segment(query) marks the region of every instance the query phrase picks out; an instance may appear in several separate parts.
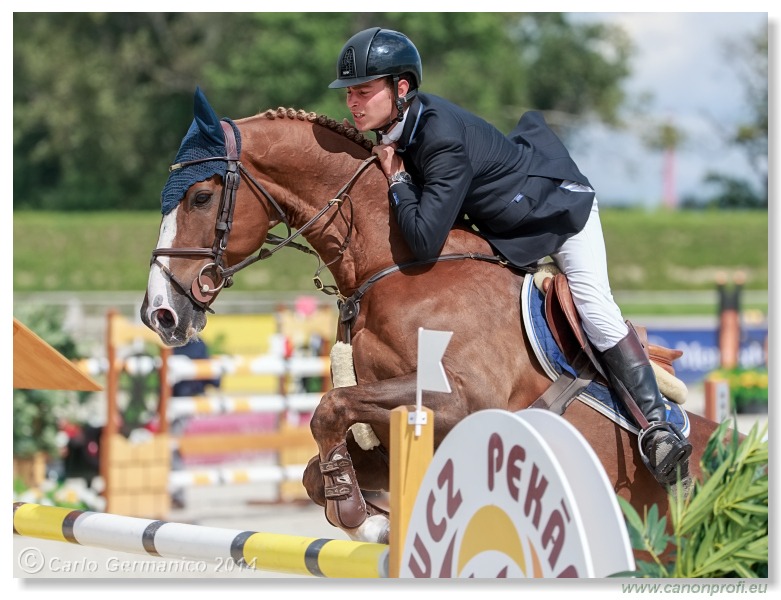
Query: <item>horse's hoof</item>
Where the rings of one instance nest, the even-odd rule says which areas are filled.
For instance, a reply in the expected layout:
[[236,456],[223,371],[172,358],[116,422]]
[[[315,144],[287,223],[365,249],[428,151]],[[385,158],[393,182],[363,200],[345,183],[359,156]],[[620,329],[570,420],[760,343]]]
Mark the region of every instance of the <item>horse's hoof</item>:
[[343,442],[328,453],[327,460],[320,463],[320,469],[324,479],[326,505],[325,512],[327,520],[332,524],[343,529],[355,529],[362,525],[367,517],[367,507],[358,485],[356,476],[352,461]]

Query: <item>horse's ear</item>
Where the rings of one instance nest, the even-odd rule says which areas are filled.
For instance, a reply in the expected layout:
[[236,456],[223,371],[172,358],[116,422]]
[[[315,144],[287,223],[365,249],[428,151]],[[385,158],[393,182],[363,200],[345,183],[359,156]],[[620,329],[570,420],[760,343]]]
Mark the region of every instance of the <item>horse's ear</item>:
[[194,115],[195,121],[201,133],[214,145],[221,146],[225,145],[225,137],[218,117],[213,109],[208,102],[200,87],[197,87],[194,96]]

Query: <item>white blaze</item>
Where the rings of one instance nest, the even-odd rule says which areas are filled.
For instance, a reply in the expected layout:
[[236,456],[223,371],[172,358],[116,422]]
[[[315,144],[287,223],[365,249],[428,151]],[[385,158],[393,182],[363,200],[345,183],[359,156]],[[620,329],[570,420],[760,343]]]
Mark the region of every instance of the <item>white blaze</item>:
[[[157,264],[153,263],[150,268],[147,292],[148,301],[147,314],[148,322],[153,323],[152,312],[162,308],[168,309],[176,319],[176,314],[171,305],[171,286],[168,278]],[[171,248],[177,233],[176,218],[178,210],[178,205],[168,215],[164,216],[161,225],[157,248]],[[170,257],[163,255],[157,257],[157,261],[168,267],[170,266]]]

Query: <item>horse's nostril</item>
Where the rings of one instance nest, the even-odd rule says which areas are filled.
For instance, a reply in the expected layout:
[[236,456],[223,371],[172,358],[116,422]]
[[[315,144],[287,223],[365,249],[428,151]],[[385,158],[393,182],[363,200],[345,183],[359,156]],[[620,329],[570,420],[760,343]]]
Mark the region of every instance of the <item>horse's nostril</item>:
[[174,327],[176,323],[174,316],[169,310],[165,309],[160,309],[155,312],[155,316],[157,321],[161,328],[166,329],[170,329]]

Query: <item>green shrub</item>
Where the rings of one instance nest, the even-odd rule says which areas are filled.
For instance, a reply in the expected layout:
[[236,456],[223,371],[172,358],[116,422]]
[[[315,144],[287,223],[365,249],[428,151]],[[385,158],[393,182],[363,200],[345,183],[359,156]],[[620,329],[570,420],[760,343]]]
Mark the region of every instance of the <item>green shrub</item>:
[[659,517],[658,506],[654,505],[641,517],[627,501],[619,497],[633,547],[647,552],[651,561],[637,561],[635,576],[661,578],[766,578],[768,574],[768,455],[767,426],[755,425],[747,436],[741,440],[729,432],[738,425],[725,420],[710,438],[701,462],[703,477],[701,482],[696,482],[688,499],[670,496],[671,532],[667,530],[667,517]]

